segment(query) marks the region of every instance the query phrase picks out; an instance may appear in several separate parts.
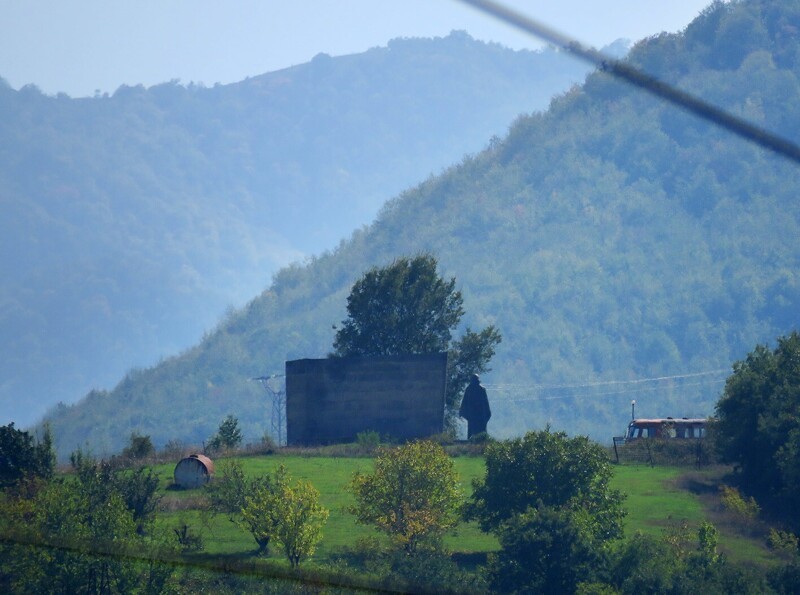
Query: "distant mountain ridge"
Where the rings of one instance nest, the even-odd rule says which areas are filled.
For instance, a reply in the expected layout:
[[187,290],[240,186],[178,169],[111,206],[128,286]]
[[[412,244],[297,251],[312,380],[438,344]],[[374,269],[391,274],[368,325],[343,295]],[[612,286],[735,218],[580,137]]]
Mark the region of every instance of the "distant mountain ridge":
[[[465,322],[476,329],[494,323],[504,335],[490,374],[484,377],[494,412],[488,432],[503,437],[546,425],[606,441],[623,430],[635,399],[637,416],[709,416],[732,361],[800,324],[800,167],[605,75],[594,72],[583,85],[554,100],[547,112],[519,118],[506,137],[493,139],[488,148],[396,197],[383,207],[376,221],[330,252],[280,271],[268,288],[241,310],[235,310],[197,346],[150,369],[129,373],[112,392],[95,392],[77,406],[60,408],[49,416],[62,453],[86,441],[98,451],[118,450],[131,429],[150,434],[158,444],[172,438],[199,444],[227,414],[238,415],[251,441],[269,428],[269,401],[250,377],[282,371],[284,360],[322,356],[330,350],[334,325],[343,319],[348,288],[362,271],[400,256],[427,250],[438,257],[443,274],[456,276],[464,296]],[[785,137],[800,141],[800,125],[793,107],[800,104],[800,3],[789,1],[745,0],[711,5],[680,34],[654,36],[635,45],[629,56],[631,63]],[[179,421],[163,411],[181,412]]]
[[16,91],[0,83],[0,422],[31,423],[58,400],[70,403],[94,388],[111,387],[129,368],[147,365],[189,346],[218,322],[226,307],[242,303],[263,289],[278,267],[334,246],[354,229],[370,222],[385,199],[465,155],[480,150],[492,135],[502,134],[518,113],[544,109],[552,95],[583,79],[588,68],[556,52],[515,52],[456,32],[442,39],[398,39],[361,54],[334,58],[321,54],[306,64],[211,88],[166,83],[148,88],[121,86],[114,94],[82,99],[43,95],[32,85]]

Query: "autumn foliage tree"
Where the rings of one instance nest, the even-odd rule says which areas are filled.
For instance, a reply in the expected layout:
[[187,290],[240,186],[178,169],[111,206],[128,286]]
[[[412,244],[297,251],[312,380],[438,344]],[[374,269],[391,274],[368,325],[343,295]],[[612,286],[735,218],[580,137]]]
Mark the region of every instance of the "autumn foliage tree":
[[370,474],[356,473],[350,485],[357,503],[350,509],[360,523],[373,525],[388,535],[408,553],[414,553],[421,542],[436,539],[458,522],[463,495],[452,461],[441,446],[430,441],[417,441],[397,448],[382,449],[375,461],[374,471]]
[[277,500],[277,514],[279,519],[275,531],[275,537],[282,545],[284,552],[292,567],[297,567],[302,559],[313,555],[317,545],[322,538],[322,528],[329,517],[329,511],[322,506],[319,501],[319,491],[309,482],[299,481],[293,486],[278,479],[275,492]]
[[319,491],[308,482],[300,481],[293,485],[289,474],[284,466],[280,465],[271,479],[255,484],[250,495],[246,496],[239,523],[242,527],[251,532],[259,546],[259,551],[263,553],[273,539],[280,543],[292,567],[297,567],[301,560],[312,555],[322,537],[322,529],[330,513],[319,503]]

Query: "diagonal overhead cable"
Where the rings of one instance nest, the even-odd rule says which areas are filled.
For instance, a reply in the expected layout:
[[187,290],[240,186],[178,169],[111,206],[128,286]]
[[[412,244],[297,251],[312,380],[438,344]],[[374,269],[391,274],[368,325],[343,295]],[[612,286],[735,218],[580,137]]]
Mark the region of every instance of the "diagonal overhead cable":
[[791,141],[772,133],[686,92],[676,88],[622,61],[611,58],[592,48],[583,45],[577,41],[497,2],[490,0],[458,0],[492,16],[561,48],[577,57],[593,64],[601,70],[623,80],[697,116],[713,123],[747,140],[800,164],[800,146]]

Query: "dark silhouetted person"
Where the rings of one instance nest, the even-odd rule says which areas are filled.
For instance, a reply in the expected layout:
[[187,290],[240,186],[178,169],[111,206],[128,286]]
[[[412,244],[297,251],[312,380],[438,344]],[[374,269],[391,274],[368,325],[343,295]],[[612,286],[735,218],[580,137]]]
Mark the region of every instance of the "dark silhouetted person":
[[472,375],[470,383],[466,389],[462,400],[459,412],[459,416],[466,419],[468,423],[468,438],[472,438],[475,435],[486,431],[486,427],[491,415],[487,394],[485,389],[480,384],[480,380],[478,375]]

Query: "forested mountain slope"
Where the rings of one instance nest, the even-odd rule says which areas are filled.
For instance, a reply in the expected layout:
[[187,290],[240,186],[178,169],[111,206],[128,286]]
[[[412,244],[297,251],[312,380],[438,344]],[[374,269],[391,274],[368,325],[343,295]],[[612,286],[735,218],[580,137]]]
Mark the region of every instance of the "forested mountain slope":
[[[463,292],[467,323],[476,329],[494,323],[504,336],[486,381],[494,413],[488,431],[503,436],[546,425],[607,440],[624,427],[634,398],[642,416],[711,415],[729,364],[753,348],[797,326],[800,303],[800,165],[773,155],[598,72],[555,102],[546,113],[518,118],[507,137],[390,201],[375,221],[330,252],[279,272],[266,290],[246,307],[234,312],[196,347],[155,367],[129,374],[111,393],[95,392],[79,405],[54,411],[50,417],[61,452],[88,440],[99,451],[118,448],[132,429],[152,435],[157,443],[173,438],[196,442],[207,437],[228,412],[238,416],[251,439],[268,427],[269,407],[265,396],[250,377],[281,371],[285,359],[323,356],[330,350],[334,324],[343,319],[348,288],[364,269],[425,250],[437,255],[444,274],[456,276]],[[681,33],[640,41],[629,56],[633,64],[789,138],[800,141],[800,1],[749,1],[713,4]]]
[[517,114],[545,108],[551,96],[582,80],[589,68],[552,51],[517,52],[473,40],[464,32],[437,39],[400,39],[361,54],[334,58],[321,54],[307,64],[212,88],[167,83],[152,87],[121,87],[112,95],[84,99],[44,96],[34,86],[17,90],[0,86],[0,419],[30,424],[58,400],[73,402],[93,388],[111,387],[130,367],[149,365],[194,343],[219,320],[228,305],[241,305],[262,290],[278,267],[334,245],[354,229],[371,221],[384,201],[469,152],[481,150],[493,134],[503,134]]

